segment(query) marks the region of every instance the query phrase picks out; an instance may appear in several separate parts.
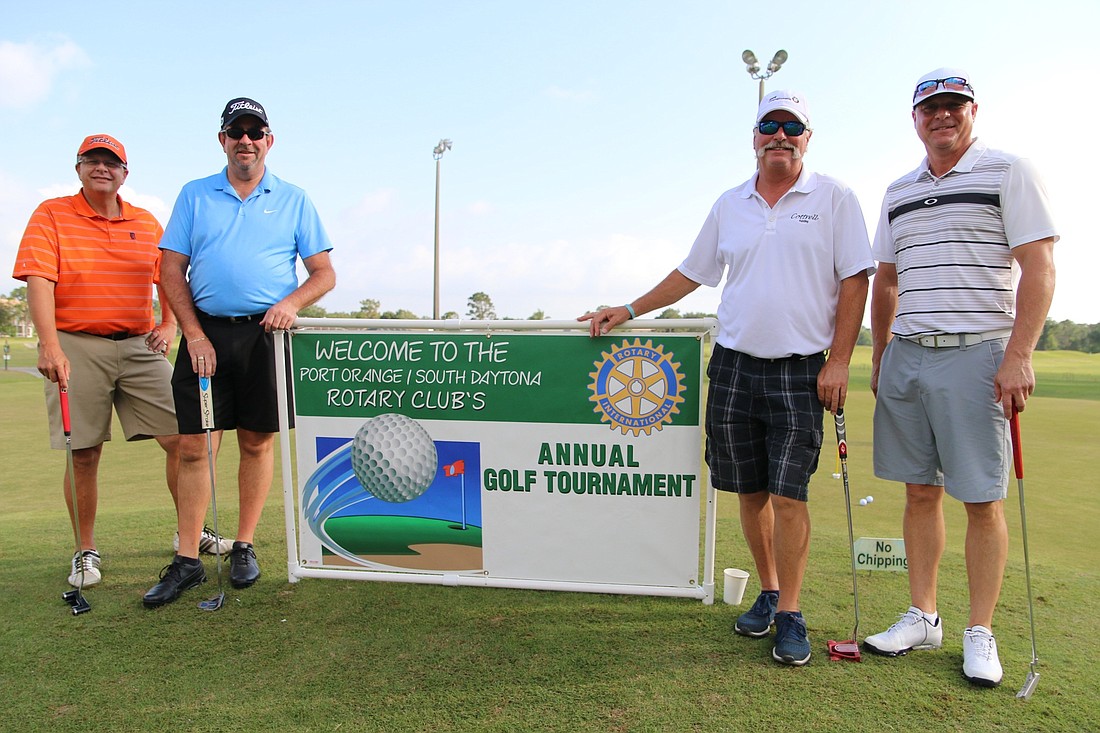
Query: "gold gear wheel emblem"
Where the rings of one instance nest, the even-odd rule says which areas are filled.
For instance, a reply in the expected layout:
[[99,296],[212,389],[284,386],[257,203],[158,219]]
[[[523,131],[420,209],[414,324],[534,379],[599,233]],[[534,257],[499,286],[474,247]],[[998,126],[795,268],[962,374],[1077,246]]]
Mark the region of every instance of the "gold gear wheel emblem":
[[683,401],[684,377],[678,370],[681,364],[672,362],[673,353],[665,354],[662,345],[654,347],[651,340],[635,339],[633,343],[625,341],[619,346],[612,346],[610,352],[602,352],[600,360],[594,363],[596,370],[589,375],[593,380],[589,387],[593,392],[589,400],[595,403],[594,411],[601,414],[601,422],[610,423],[610,429],[639,436],[642,432],[649,435],[653,429],[659,430],[679,412],[679,404]]

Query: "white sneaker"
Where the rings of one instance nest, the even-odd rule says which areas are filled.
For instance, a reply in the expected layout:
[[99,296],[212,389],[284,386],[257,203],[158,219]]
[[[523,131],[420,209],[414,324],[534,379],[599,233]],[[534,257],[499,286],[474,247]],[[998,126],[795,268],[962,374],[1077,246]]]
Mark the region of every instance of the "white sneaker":
[[[213,555],[217,554],[217,549],[220,543],[221,554],[228,555],[232,549],[233,541],[225,538],[216,536],[214,532],[209,527],[204,526],[200,536],[199,547],[200,553],[204,554]],[[180,544],[178,531],[174,535],[173,546],[174,551],[178,553]]]
[[100,570],[101,558],[98,552],[94,550],[87,550],[80,552],[75,552],[71,561],[71,570],[68,580],[69,584],[75,588],[88,588],[100,582],[103,577]]
[[935,649],[942,646],[942,625],[939,617],[934,624],[928,621],[920,610],[911,606],[906,613],[902,614],[897,622],[885,631],[865,638],[863,642],[864,648],[877,654],[894,657],[904,655],[913,650]]
[[998,656],[996,641],[989,629],[979,625],[965,629],[963,641],[963,675],[967,680],[976,685],[984,687],[994,687],[1002,683],[1003,671]]

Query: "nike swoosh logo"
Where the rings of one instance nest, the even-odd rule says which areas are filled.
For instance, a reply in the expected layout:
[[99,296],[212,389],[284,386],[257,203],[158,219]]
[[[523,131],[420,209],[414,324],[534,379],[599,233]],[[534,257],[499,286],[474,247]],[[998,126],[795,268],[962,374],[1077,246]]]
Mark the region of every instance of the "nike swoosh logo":
[[270,214],[275,213],[279,210],[270,210],[264,209],[263,213],[266,214]]

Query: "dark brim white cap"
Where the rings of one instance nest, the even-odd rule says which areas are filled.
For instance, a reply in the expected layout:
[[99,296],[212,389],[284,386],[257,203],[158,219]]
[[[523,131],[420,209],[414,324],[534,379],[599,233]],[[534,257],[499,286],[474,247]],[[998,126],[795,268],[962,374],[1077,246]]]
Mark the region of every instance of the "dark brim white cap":
[[[969,73],[964,69],[956,67],[941,67],[923,75],[914,86],[914,93],[913,106],[917,104],[940,94],[956,94],[974,100],[973,84]],[[916,99],[916,90],[923,82],[944,80],[950,78],[961,78],[967,82],[968,87],[963,89],[950,89],[941,84],[936,87],[933,91]]]

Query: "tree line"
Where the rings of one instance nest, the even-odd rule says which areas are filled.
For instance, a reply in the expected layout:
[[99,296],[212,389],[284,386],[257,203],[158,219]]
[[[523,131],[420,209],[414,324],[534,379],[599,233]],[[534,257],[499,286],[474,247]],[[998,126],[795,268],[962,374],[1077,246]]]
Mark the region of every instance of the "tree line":
[[[1036,350],[1065,350],[1100,354],[1100,324],[1081,324],[1068,320],[1058,321],[1047,319]],[[359,309],[353,312],[329,311],[317,304],[303,309],[299,315],[304,317],[421,320],[430,318],[405,309],[383,310],[379,299],[361,299]],[[17,322],[25,322],[29,317],[25,285],[14,289],[7,297],[0,297],[0,335],[13,335]],[[465,318],[472,320],[497,320],[498,316],[491,298],[487,293],[478,291],[468,297]],[[674,308],[667,308],[655,317],[661,319],[715,317],[714,313],[682,312]],[[857,344],[871,345],[871,330],[865,327],[861,329]],[[524,320],[544,320],[549,317],[540,308]],[[445,320],[461,318],[457,312],[449,311],[440,315]],[[159,303],[153,302],[159,315]],[[508,315],[504,320],[512,320]]]

